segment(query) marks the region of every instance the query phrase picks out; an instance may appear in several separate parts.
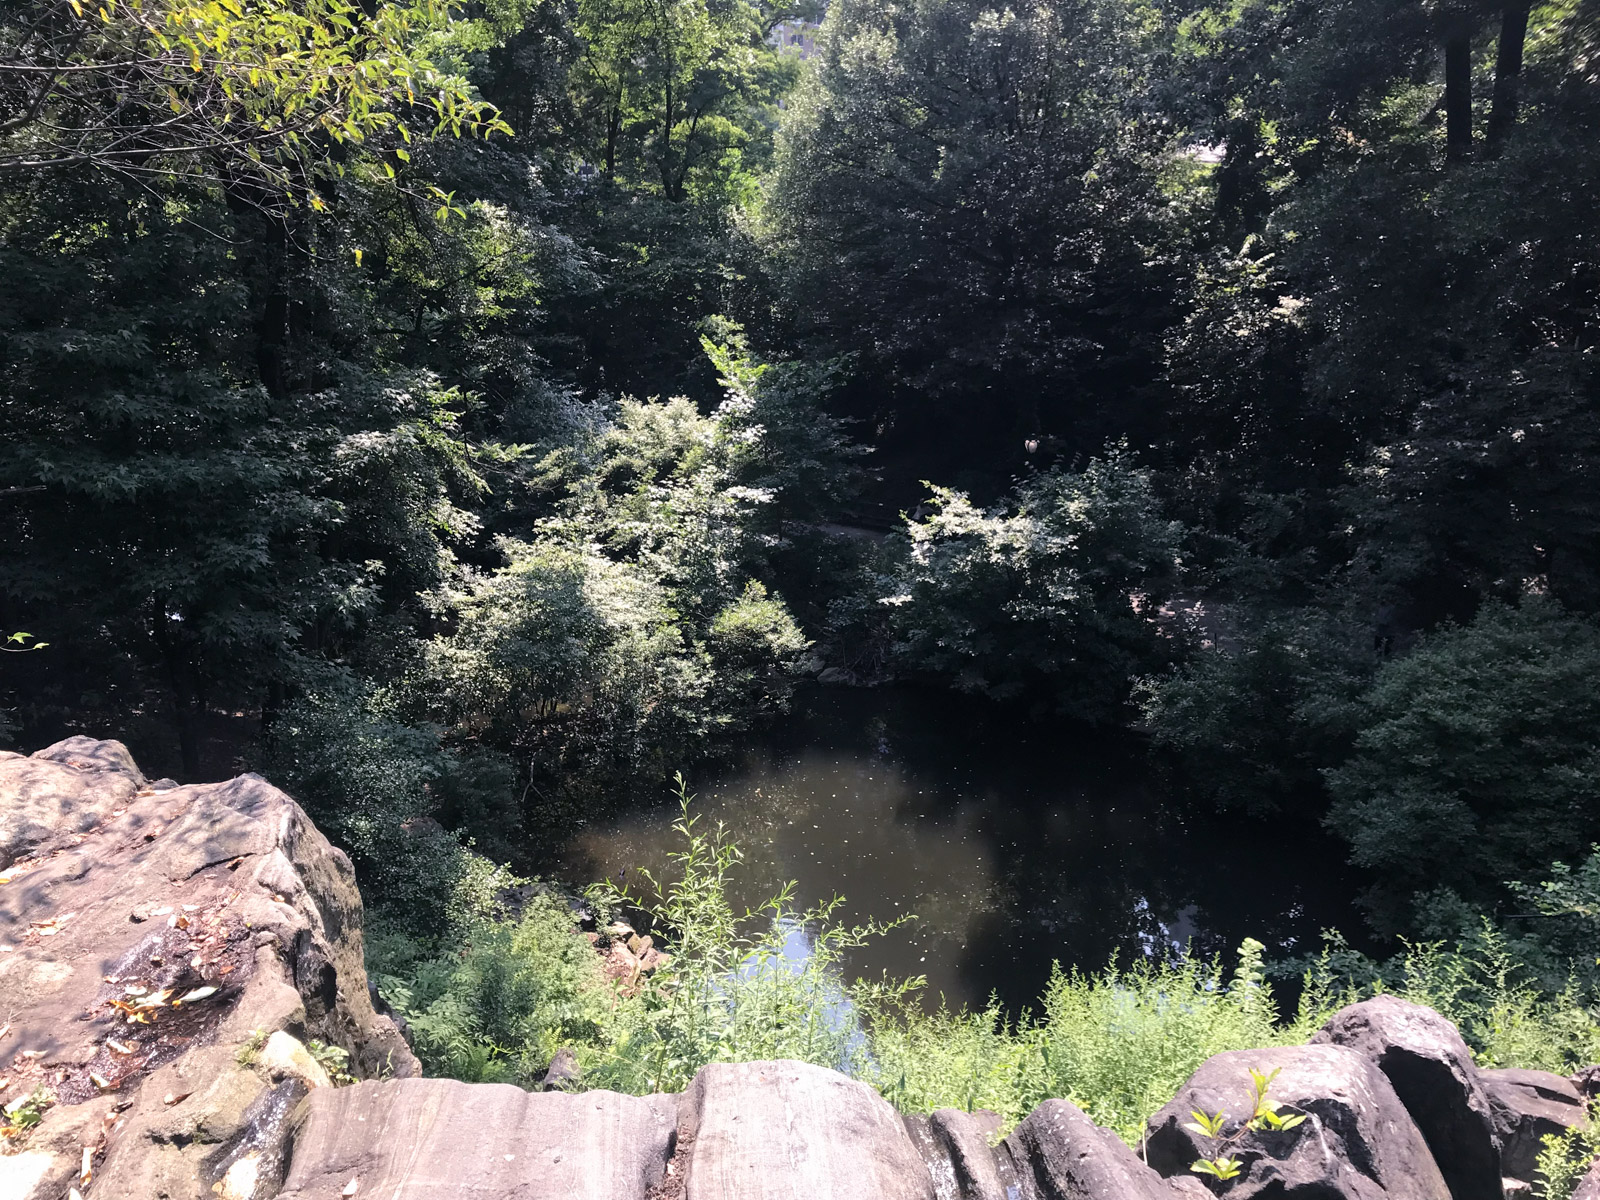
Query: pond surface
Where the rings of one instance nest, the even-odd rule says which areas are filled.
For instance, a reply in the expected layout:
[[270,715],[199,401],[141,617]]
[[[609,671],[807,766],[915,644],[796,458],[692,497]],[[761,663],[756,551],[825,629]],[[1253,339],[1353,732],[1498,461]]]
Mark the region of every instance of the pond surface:
[[[799,908],[843,895],[838,917],[848,923],[916,914],[916,920],[850,954],[849,968],[861,975],[924,975],[929,1003],[981,1005],[993,992],[1014,1012],[1037,999],[1054,961],[1089,969],[1189,945],[1204,954],[1230,953],[1249,935],[1281,954],[1313,950],[1325,927],[1358,934],[1362,922],[1351,901],[1360,884],[1343,865],[1343,847],[1313,825],[1222,816],[1169,798],[1148,772],[1143,744],[1134,736],[1051,722],[1031,722],[1006,707],[947,692],[904,688],[840,689],[809,687],[797,694],[793,712],[728,763],[701,768],[690,781],[703,821],[723,821],[746,856],[735,877],[734,903],[755,906],[793,879]],[[627,876],[640,866],[661,874],[679,841],[670,829],[677,806],[666,793],[659,804],[581,832],[565,850],[560,872],[574,882]]]

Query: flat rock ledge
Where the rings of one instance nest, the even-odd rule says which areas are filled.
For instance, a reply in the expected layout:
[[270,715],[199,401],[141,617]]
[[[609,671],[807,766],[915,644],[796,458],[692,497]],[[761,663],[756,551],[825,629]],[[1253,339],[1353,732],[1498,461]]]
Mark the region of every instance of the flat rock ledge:
[[[1046,1100],[1003,1141],[998,1116],[952,1110],[902,1117],[867,1084],[796,1061],[709,1065],[681,1096],[548,1091],[424,1078],[395,1023],[374,1009],[363,968],[361,903],[348,859],[322,836],[294,801],[255,775],[211,785],[149,784],[121,744],[76,737],[31,755],[0,754],[0,1105],[40,1093],[51,1100],[36,1128],[0,1144],[0,1200],[640,1200],[1205,1200],[1471,1200],[1524,1194],[1541,1137],[1585,1121],[1584,1093],[1570,1081],[1535,1071],[1479,1071],[1454,1029],[1434,1012],[1386,998],[1343,1009],[1311,1046],[1228,1052],[1210,1059],[1151,1122],[1141,1156],[1065,1099]],[[1277,1069],[1272,1096],[1308,1118],[1296,1130],[1257,1134],[1238,1128],[1250,1098],[1250,1072]],[[1190,1108],[1229,1113],[1223,1133],[1242,1170],[1235,1180],[1202,1182],[1190,1166],[1218,1148],[1190,1127]],[[358,1082],[337,1088],[312,1042],[342,1049]],[[1600,1167],[1579,1193],[1600,1200]]]

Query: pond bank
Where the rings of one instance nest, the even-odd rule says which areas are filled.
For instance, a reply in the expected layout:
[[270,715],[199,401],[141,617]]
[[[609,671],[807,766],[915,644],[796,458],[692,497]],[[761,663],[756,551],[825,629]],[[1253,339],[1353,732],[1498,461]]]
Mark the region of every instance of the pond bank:
[[[797,695],[793,712],[732,760],[689,780],[704,820],[724,822],[745,856],[733,902],[753,906],[793,878],[800,908],[843,894],[842,921],[889,920],[912,912],[919,920],[850,955],[849,966],[862,975],[926,975],[931,1003],[982,1004],[993,991],[1014,1012],[1037,998],[1053,961],[1089,969],[1191,943],[1202,953],[1229,952],[1250,935],[1281,957],[1314,948],[1322,928],[1359,933],[1358,880],[1344,864],[1344,847],[1315,826],[1280,819],[1270,824],[1196,810],[1166,792],[1148,769],[1143,743],[1134,735],[1055,722],[1029,722],[1007,707],[949,692],[902,687],[839,689],[808,686]],[[660,802],[584,830],[566,845],[557,873],[575,884],[606,877],[623,883],[637,867],[662,872],[676,843],[670,828],[677,809],[664,792]]]

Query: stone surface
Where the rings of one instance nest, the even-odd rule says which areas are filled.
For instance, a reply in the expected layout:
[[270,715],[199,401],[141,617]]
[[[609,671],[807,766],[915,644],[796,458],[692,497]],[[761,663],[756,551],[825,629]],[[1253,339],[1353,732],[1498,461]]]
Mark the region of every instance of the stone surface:
[[871,1087],[817,1066],[785,1061],[708,1065],[699,1071],[680,1104],[675,1170],[681,1170],[688,1200],[935,1200],[931,1179],[896,1111]]
[[1190,1176],[1182,1175],[1169,1181],[1145,1164],[1113,1133],[1096,1125],[1071,1102],[1055,1098],[1039,1105],[1007,1139],[1006,1148],[1016,1167],[1023,1197],[1040,1200],[1170,1200],[1187,1195],[1205,1196],[1205,1189]]
[[1600,1200],[1600,1159],[1597,1159],[1580,1181],[1572,1195],[1571,1200]]
[[909,1115],[902,1118],[913,1144],[928,1170],[937,1200],[1008,1200],[1008,1188],[1018,1186],[1009,1155],[997,1152],[990,1143],[1001,1127],[1001,1117],[986,1110],[970,1113],[956,1109],[941,1109],[928,1116]]
[[[360,902],[348,860],[328,843],[291,799],[253,775],[214,785],[151,790],[121,744],[74,737],[31,756],[0,759],[0,977],[0,1007],[9,1029],[0,1044],[0,1103],[42,1087],[56,1099],[21,1150],[36,1157],[5,1168],[15,1174],[49,1160],[27,1192],[17,1183],[4,1200],[59,1200],[79,1173],[84,1145],[93,1153],[92,1200],[207,1200],[220,1170],[248,1151],[271,1160],[273,1132],[305,1085],[274,1086],[267,1071],[239,1058],[254,1034],[286,1030],[347,1048],[358,1074],[415,1073],[416,1063],[391,1022],[372,1011],[362,966]],[[141,1021],[131,1022],[127,1008],[155,999]]]
[[599,1091],[576,1095],[527,1092],[509,1085],[463,1083],[438,1078],[369,1082],[311,1093],[294,1116],[293,1151],[280,1200],[335,1200],[348,1195],[404,1200],[639,1200],[664,1177],[677,1117],[677,1096],[634,1097]]
[[1342,1046],[1324,1044],[1222,1053],[1205,1062],[1174,1099],[1150,1119],[1146,1147],[1148,1163],[1169,1180],[1189,1174],[1192,1162],[1212,1155],[1213,1143],[1190,1127],[1193,1110],[1229,1115],[1225,1133],[1232,1134],[1251,1111],[1253,1091],[1250,1070],[1279,1073],[1270,1086],[1269,1099],[1309,1118],[1291,1131],[1247,1133],[1232,1153],[1245,1162],[1244,1174],[1227,1185],[1228,1200],[1250,1200],[1258,1196],[1289,1200],[1447,1200],[1449,1192],[1421,1134],[1386,1078],[1367,1057]]
[[1454,1025],[1433,1010],[1385,994],[1339,1010],[1312,1041],[1344,1046],[1364,1055],[1382,1070],[1429,1145],[1454,1200],[1502,1200],[1499,1146],[1489,1100],[1469,1051]]
[[0,871],[54,839],[87,832],[104,821],[111,811],[127,804],[145,781],[125,748],[120,742],[101,742],[74,736],[28,757],[14,756],[0,762],[0,867]]
[[280,1030],[271,1034],[260,1051],[258,1065],[274,1079],[296,1078],[308,1088],[332,1087],[332,1081],[326,1070],[311,1054],[304,1044],[287,1032]]
[[1496,1132],[1501,1144],[1501,1169],[1504,1176],[1525,1181],[1532,1180],[1545,1136],[1560,1133],[1569,1128],[1589,1126],[1585,1098],[1569,1079],[1542,1071],[1510,1069],[1480,1071],[1480,1080],[1488,1096]]

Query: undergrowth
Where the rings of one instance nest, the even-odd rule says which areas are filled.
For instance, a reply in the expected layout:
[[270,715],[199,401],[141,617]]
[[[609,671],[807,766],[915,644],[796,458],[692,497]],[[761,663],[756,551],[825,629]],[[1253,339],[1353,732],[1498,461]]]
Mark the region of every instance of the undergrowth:
[[835,924],[838,899],[805,911],[794,908],[792,884],[755,909],[735,911],[727,887],[741,855],[720,825],[707,829],[693,816],[680,779],[679,849],[670,878],[646,877],[635,895],[603,884],[585,898],[605,926],[618,912],[631,912],[671,949],[658,966],[620,981],[606,975],[601,954],[577,933],[572,903],[553,890],[532,897],[513,919],[480,897],[457,915],[447,934],[428,942],[380,926],[369,939],[369,962],[383,995],[409,1023],[417,1051],[429,1073],[536,1086],[557,1049],[574,1052],[581,1085],[634,1093],[681,1090],[707,1062],[787,1058],[828,1066],[870,1082],[902,1111],[991,1108],[1009,1129],[1045,1098],[1064,1096],[1133,1145],[1147,1121],[1207,1058],[1223,1051],[1305,1043],[1338,1007],[1382,990],[1431,1006],[1456,1023],[1482,1065],[1568,1070],[1600,1059],[1600,1026],[1574,986],[1552,994],[1520,967],[1512,946],[1491,924],[1460,945],[1416,944],[1386,965],[1356,956],[1334,934],[1303,974],[1296,1011],[1281,1014],[1263,963],[1264,946],[1246,939],[1234,964],[1188,956],[1110,964],[1098,973],[1055,967],[1036,1009],[1010,1018],[999,1006],[927,1012],[920,1003],[921,980],[850,982],[840,970],[843,953],[891,927]]

